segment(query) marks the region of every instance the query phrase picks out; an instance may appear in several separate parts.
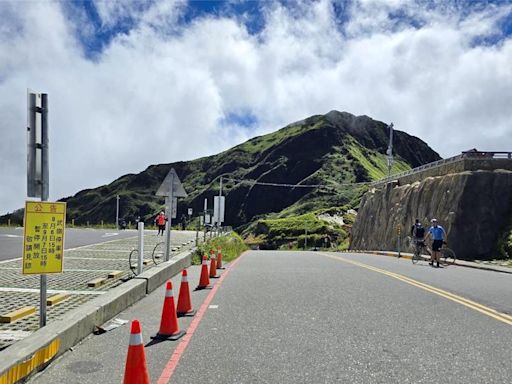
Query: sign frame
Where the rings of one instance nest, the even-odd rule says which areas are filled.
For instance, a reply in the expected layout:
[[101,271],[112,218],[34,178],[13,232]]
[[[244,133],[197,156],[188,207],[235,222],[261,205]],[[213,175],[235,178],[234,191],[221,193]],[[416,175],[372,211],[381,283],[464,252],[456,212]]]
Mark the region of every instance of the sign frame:
[[[64,268],[64,246],[66,215],[66,202],[26,201],[25,205],[24,222],[24,234],[23,247],[22,270],[22,275],[33,275],[37,274],[41,275],[53,273],[62,273]],[[38,259],[40,264],[37,267],[31,265]]]

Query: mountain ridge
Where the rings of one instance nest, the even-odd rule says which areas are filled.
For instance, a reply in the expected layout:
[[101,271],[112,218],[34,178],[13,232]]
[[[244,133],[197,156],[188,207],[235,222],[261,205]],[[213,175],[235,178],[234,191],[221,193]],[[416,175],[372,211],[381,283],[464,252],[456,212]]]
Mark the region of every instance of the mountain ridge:
[[[60,200],[68,203],[68,218],[78,224],[106,222],[115,222],[116,196],[120,194],[121,208],[120,216],[133,221],[138,215],[149,221],[162,207],[164,200],[153,195],[171,167],[175,169],[189,195],[178,203],[178,216],[185,215],[189,206],[197,213],[202,211],[205,197],[210,199],[219,192],[218,179],[223,176],[239,180],[252,180],[266,183],[305,184],[324,184],[331,187],[330,194],[321,189],[308,190],[299,188],[284,189],[253,184],[228,182],[223,186],[226,197],[226,224],[236,227],[246,224],[263,215],[282,212],[302,214],[313,208],[324,208],[344,205],[357,200],[358,193],[347,189],[337,190],[336,186],[345,183],[359,183],[374,180],[384,176],[387,171],[385,152],[388,144],[388,125],[366,116],[355,116],[347,112],[331,111],[324,115],[314,115],[286,126],[274,132],[252,138],[218,154],[187,161],[151,165],[141,172],[125,174],[109,184],[80,191],[73,195]],[[401,131],[394,131],[394,173],[440,159],[439,155],[420,139]]]

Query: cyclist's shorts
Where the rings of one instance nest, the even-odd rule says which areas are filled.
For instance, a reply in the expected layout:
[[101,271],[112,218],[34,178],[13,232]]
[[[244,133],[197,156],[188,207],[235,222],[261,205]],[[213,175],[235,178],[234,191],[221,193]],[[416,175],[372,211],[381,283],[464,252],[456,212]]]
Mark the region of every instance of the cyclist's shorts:
[[416,239],[415,242],[417,246],[421,246],[421,247],[425,246],[425,243],[423,239],[419,240],[420,239]]
[[435,251],[440,251],[441,248],[443,244],[443,240],[434,240],[432,246],[432,250]]

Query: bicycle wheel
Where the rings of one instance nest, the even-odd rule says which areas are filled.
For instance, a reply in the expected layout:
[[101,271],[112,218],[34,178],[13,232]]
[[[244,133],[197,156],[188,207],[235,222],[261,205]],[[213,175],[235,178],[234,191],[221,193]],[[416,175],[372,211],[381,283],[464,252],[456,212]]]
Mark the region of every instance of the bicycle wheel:
[[415,250],[411,259],[412,263],[415,264],[421,259],[420,255],[419,250]]
[[138,249],[134,249],[130,252],[129,257],[129,265],[131,272],[135,275],[137,275],[137,269],[138,253],[139,255]]
[[410,250],[414,253],[416,248],[414,243],[410,235],[405,238],[405,244],[404,244],[406,248]]
[[165,252],[165,242],[159,242],[161,243],[157,243],[153,250],[152,255],[152,259],[155,265],[159,264],[160,263],[164,260]]
[[445,265],[450,265],[455,263],[456,257],[455,252],[449,248],[442,248],[440,252],[441,252],[441,262]]

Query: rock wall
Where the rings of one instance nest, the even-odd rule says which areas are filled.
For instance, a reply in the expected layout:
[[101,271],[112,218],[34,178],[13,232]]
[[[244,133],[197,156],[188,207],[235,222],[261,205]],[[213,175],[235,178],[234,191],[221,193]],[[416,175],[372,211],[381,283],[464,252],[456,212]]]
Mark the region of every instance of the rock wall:
[[469,260],[476,259],[484,259],[496,257],[494,251],[498,241],[512,221],[512,171],[504,170],[480,171],[468,171],[427,178],[422,181],[398,186],[390,183],[379,189],[374,189],[365,194],[361,202],[356,221],[352,229],[351,249],[397,250],[397,229],[400,228],[402,244],[416,218],[420,219],[426,228],[434,216],[447,231],[449,245],[456,253],[458,258]]

